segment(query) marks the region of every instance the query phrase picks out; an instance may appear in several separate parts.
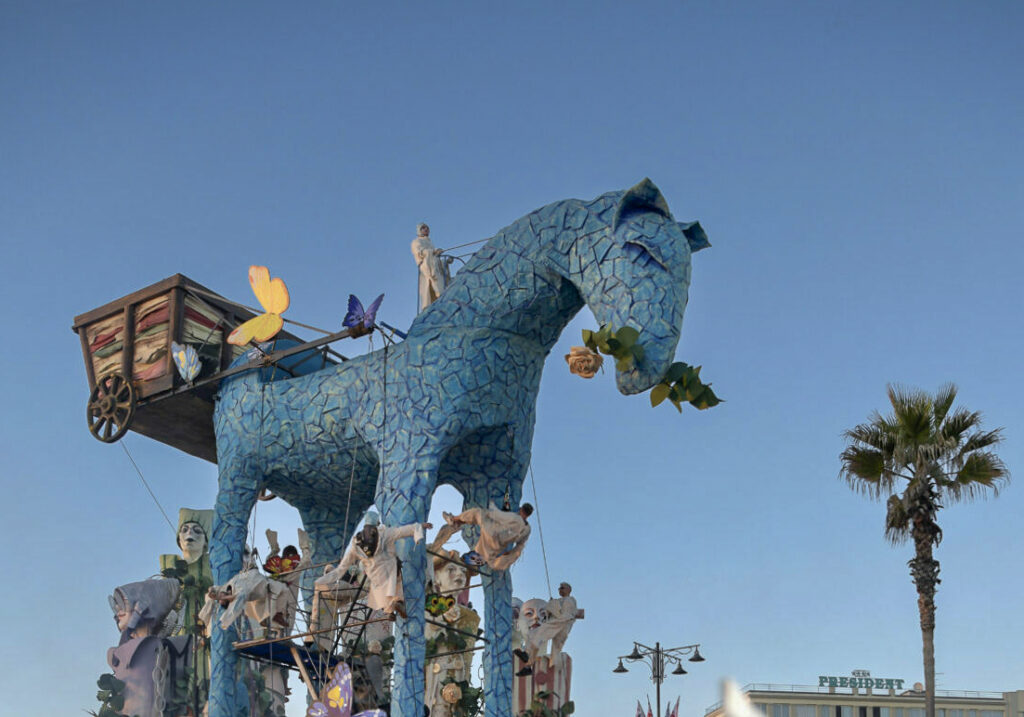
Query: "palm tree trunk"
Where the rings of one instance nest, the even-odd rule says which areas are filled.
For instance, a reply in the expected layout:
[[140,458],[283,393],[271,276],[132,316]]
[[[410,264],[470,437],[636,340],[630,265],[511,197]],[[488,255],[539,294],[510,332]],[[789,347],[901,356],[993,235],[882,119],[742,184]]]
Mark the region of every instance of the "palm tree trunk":
[[911,574],[918,593],[918,603],[922,636],[924,677],[925,683],[925,703],[926,717],[935,717],[935,660],[934,649],[935,605],[934,598],[939,580],[939,562],[933,558],[933,533],[927,526],[915,525],[913,532],[915,547],[915,558],[910,561]]

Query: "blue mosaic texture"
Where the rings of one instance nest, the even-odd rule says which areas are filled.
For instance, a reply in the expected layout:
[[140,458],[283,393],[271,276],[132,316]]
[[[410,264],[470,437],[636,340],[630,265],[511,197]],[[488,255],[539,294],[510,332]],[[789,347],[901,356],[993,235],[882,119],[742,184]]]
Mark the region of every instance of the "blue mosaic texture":
[[[657,383],[673,360],[687,300],[692,252],[708,245],[700,225],[675,223],[659,190],[647,179],[629,190],[607,193],[591,201],[565,200],[534,211],[499,232],[469,260],[440,298],[417,317],[403,343],[295,377],[271,368],[240,374],[222,382],[215,417],[220,476],[210,553],[216,583],[224,583],[240,569],[248,519],[261,489],[266,488],[297,508],[314,547],[313,563],[338,559],[353,528],[373,502],[388,526],[426,521],[436,485],[449,483],[462,493],[466,508],[500,504],[507,490],[517,506],[530,458],[537,395],[544,361],[567,323],[586,303],[600,324],[637,327],[646,356],[630,370],[616,375],[622,393],[640,393]],[[408,619],[397,620],[392,717],[420,717],[423,713],[425,547],[405,539],[399,546]],[[510,575],[498,573],[484,579],[486,717],[511,717],[512,657],[510,650],[512,585]],[[237,657],[231,647],[234,634],[214,630],[210,717],[241,717],[248,710],[248,699],[238,684]]]

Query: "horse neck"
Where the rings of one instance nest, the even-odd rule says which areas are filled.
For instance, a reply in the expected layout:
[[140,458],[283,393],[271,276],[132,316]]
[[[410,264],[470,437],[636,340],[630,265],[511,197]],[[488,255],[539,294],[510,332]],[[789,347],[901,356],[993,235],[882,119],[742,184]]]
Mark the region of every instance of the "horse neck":
[[552,259],[556,250],[555,241],[532,228],[529,214],[497,234],[466,263],[440,298],[418,316],[410,329],[410,337],[437,328],[489,329],[511,333],[540,345],[545,352],[551,349],[563,329],[584,304],[580,294],[559,268],[560,262]]

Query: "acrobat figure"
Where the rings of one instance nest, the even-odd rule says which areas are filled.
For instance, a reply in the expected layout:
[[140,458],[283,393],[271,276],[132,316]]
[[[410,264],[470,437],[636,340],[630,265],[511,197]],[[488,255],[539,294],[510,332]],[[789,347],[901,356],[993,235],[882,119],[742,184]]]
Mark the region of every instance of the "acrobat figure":
[[417,226],[417,235],[411,244],[411,250],[419,270],[418,292],[419,298],[419,311],[422,311],[438,298],[450,282],[450,268],[451,258],[441,256],[443,250],[434,247],[429,236],[430,230],[429,225],[420,222]]
[[399,563],[396,554],[396,543],[399,539],[411,537],[417,542],[423,541],[423,531],[432,527],[430,523],[415,523],[392,528],[379,525],[379,517],[374,513],[368,513],[365,526],[354,537],[348,549],[339,564],[316,581],[319,585],[333,585],[342,580],[349,568],[358,560],[361,564],[370,584],[367,602],[371,608],[383,610],[387,614],[396,613],[406,618]]
[[534,512],[531,504],[523,503],[517,512],[503,510],[474,508],[465,511],[457,516],[447,513],[443,514],[451,530],[467,525],[476,525],[480,527],[480,535],[473,549],[488,566],[495,570],[507,570],[519,557],[531,532],[527,519]]
[[539,624],[528,630],[526,641],[526,650],[520,649],[513,650],[514,654],[526,665],[515,676],[531,675],[539,654],[544,645],[550,640],[551,646],[549,660],[553,663],[560,653],[576,620],[584,618],[584,611],[577,608],[576,600],[571,595],[571,585],[563,581],[558,588],[559,597],[548,601],[543,612],[546,616]]

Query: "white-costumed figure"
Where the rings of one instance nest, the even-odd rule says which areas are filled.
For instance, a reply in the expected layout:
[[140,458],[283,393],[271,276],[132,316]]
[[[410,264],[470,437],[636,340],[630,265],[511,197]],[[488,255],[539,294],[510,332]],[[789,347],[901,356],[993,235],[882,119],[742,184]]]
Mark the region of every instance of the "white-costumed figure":
[[422,311],[438,298],[450,281],[450,260],[440,257],[442,250],[435,248],[429,236],[430,231],[429,226],[421,222],[417,227],[417,235],[411,244],[411,250],[419,271],[418,287],[419,305],[419,310]]
[[452,526],[477,525],[480,529],[480,535],[473,549],[490,568],[505,571],[519,558],[532,530],[526,520],[533,513],[533,506],[524,502],[517,512],[490,509],[472,508],[456,516],[444,513],[445,520]]
[[423,531],[432,527],[430,523],[415,523],[392,528],[378,525],[376,514],[370,513],[364,526],[354,537],[349,548],[338,565],[321,578],[324,582],[340,580],[358,559],[369,582],[369,591],[367,603],[371,608],[381,610],[389,614],[393,612],[405,616],[401,577],[396,552],[396,544],[398,540],[411,537],[416,542],[423,541]]
[[516,674],[520,676],[531,674],[536,664],[537,657],[545,652],[546,645],[550,640],[551,646],[549,661],[555,663],[576,620],[584,617],[584,612],[578,609],[576,601],[571,595],[571,585],[563,581],[558,588],[559,597],[547,601],[543,609],[543,620],[531,627],[527,635],[525,650],[519,649],[513,651],[526,665]]

